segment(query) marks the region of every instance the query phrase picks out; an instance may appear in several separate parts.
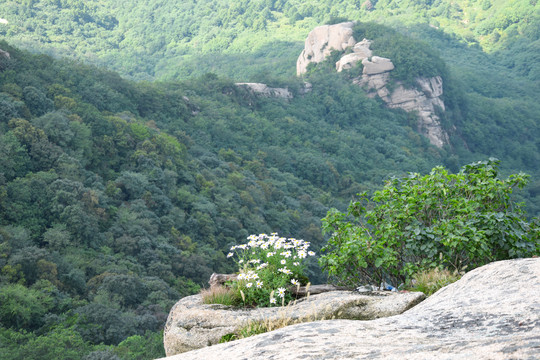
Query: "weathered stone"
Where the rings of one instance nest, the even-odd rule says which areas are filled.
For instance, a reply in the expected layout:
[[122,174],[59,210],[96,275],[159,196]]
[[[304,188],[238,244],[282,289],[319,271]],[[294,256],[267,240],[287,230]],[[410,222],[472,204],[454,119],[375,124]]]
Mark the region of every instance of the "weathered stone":
[[390,71],[394,69],[394,66],[391,60],[383,57],[374,56],[370,59],[372,60],[364,59],[362,63],[364,67],[363,70],[363,74],[370,75],[378,74]]
[[429,78],[418,78],[417,83],[420,87],[420,88],[427,97],[431,98],[435,98],[440,97],[443,93],[443,82],[441,76],[437,76]]
[[5,51],[1,49],[0,50],[0,57],[7,58],[5,59],[10,59],[10,55],[9,52]]
[[418,126],[418,131],[423,134],[429,139],[430,143],[440,148],[449,142],[447,133],[442,129],[437,111],[444,111],[445,107],[444,103],[439,97],[442,93],[442,79],[439,76],[431,78],[421,78],[417,79],[418,88],[406,88],[401,84],[387,97],[381,97],[387,104],[391,108],[400,108],[408,112],[416,111],[419,117]]
[[292,94],[287,88],[272,88],[262,83],[236,83],[237,86],[243,86],[247,88],[254,93],[264,96],[269,97],[274,97],[288,99],[294,98]]
[[362,60],[366,58],[364,55],[353,52],[354,53],[347,54],[340,58],[340,60],[336,62],[336,70],[339,72],[352,68],[357,63]]
[[469,272],[461,280],[442,289],[415,307],[400,315],[368,321],[334,320],[299,324],[249,338],[202,349],[174,356],[167,360],[216,359],[361,359],[446,359],[450,360],[483,359],[540,359],[540,258],[496,262]]
[[370,49],[371,41],[367,40],[368,39],[363,39],[362,41],[355,44],[353,48],[353,53],[345,54],[347,55],[342,56],[338,62],[336,62],[336,69],[339,73],[344,70],[349,69],[356,65],[356,63],[361,62],[366,59],[372,56],[372,52]]
[[[361,78],[353,79],[353,83],[357,84],[357,85],[365,87],[368,91],[373,90],[377,91],[383,88],[385,88],[389,80],[390,75],[389,72],[371,75],[363,75]],[[369,91],[368,94],[369,96]]]
[[354,52],[361,55],[365,58],[370,58],[372,55],[372,50],[370,50],[371,42],[370,40],[364,38],[361,42],[356,43],[353,47],[353,52]]
[[325,319],[372,319],[399,314],[420,302],[425,296],[421,293],[404,293],[374,292],[370,294],[360,294],[356,292],[344,291],[332,291],[298,300],[295,304],[284,307],[246,309],[214,304],[210,305],[202,304],[200,295],[189,296],[180,300],[171,310],[164,331],[164,341],[165,351],[168,356],[212,345],[217,344],[224,335],[237,332],[241,328],[250,322],[286,318],[293,322],[304,322]]
[[225,282],[229,281],[236,280],[238,275],[236,274],[221,274],[213,273],[210,277],[210,278],[208,282],[211,288],[223,285]]
[[297,75],[299,76],[306,72],[307,66],[311,63],[317,63],[322,61],[334,50],[342,51],[356,43],[353,36],[353,30],[354,22],[346,22],[344,23],[330,25],[326,25],[317,27],[310,32],[305,42],[305,47],[297,61]]
[[300,88],[299,93],[302,95],[304,95],[311,92],[312,90],[312,84],[308,82],[304,82],[303,86]]
[[415,111],[418,115],[418,131],[424,135],[429,139],[430,143],[440,148],[449,143],[448,134],[442,129],[437,111],[445,111],[445,106],[440,97],[443,92],[443,85],[442,78],[438,76],[430,78],[420,78],[416,79],[418,86],[413,88],[405,87],[400,82],[396,82],[396,88],[391,92],[386,88],[389,81],[390,73],[386,72],[370,75],[365,73],[361,78],[353,80],[353,82],[366,88],[370,97],[378,96],[386,103],[389,108],[399,108],[409,112]]

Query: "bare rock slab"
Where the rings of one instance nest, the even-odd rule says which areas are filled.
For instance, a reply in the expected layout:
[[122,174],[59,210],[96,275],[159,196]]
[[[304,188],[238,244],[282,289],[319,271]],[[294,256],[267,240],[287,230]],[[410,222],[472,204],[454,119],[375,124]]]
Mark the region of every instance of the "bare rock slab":
[[442,289],[418,305],[400,315],[368,321],[338,320],[303,323],[241,340],[214,346],[174,356],[167,360],[218,359],[392,359],[491,359],[540,359],[540,258],[533,258],[495,262],[467,273],[461,280]]
[[334,50],[342,51],[349,47],[354,46],[356,42],[353,36],[353,30],[354,22],[346,22],[344,23],[329,25],[325,25],[317,27],[310,32],[305,42],[305,47],[297,61],[297,75],[299,76],[307,71],[307,66],[311,63],[317,63],[322,61]]
[[237,308],[215,304],[203,304],[200,295],[189,296],[180,300],[171,310],[164,331],[164,345],[167,356],[181,353],[219,343],[220,339],[225,335],[237,332],[241,328],[250,322],[286,318],[293,322],[304,322],[325,319],[373,319],[400,314],[417,304],[425,298],[424,294],[419,292],[411,293],[375,292],[368,294],[346,291],[331,291],[302,299],[286,307],[258,308],[253,309]]

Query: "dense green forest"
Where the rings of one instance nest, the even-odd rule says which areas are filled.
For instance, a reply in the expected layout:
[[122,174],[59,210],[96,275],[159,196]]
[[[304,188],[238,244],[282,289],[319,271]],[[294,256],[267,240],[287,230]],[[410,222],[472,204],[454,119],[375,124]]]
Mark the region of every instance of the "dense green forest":
[[[384,179],[413,172],[425,173],[440,164],[455,172],[464,164],[493,157],[500,158],[502,175],[523,171],[531,175],[530,184],[515,199],[525,202],[529,216],[540,215],[540,103],[539,13],[536,1],[310,1],[164,1],[151,3],[139,1],[0,0],[0,50],[0,57],[0,354],[2,359],[150,359],[164,356],[161,331],[169,309],[179,299],[204,287],[211,273],[234,271],[233,263],[225,257],[231,246],[245,241],[247,235],[273,232],[310,241],[315,252],[325,245],[320,223],[330,207],[344,210],[357,193],[379,189]],[[320,64],[303,79],[294,77],[296,60],[308,32],[315,26],[340,19],[376,21],[392,28],[366,24],[362,30],[379,37],[380,50],[428,55],[434,72],[444,77],[446,112],[440,116],[450,136],[451,144],[439,150],[415,130],[415,115],[385,108],[380,100],[368,98],[362,89],[350,83],[351,73],[334,73],[331,62]],[[261,98],[234,82],[259,81],[290,89],[293,99]],[[314,260],[307,271],[313,283],[326,280]],[[304,80],[312,84],[311,92],[304,92]]]
[[6,20],[7,24],[0,23],[0,36],[6,36],[15,45],[54,55],[73,57],[83,61],[103,66],[135,79],[179,79],[211,72],[245,81],[258,80],[267,74],[289,76],[294,74],[294,64],[307,35],[314,27],[337,18],[377,22],[406,27],[422,23],[439,29],[463,42],[502,56],[513,54],[506,64],[532,80],[540,80],[540,69],[538,62],[540,28],[540,6],[536,0],[341,0],[333,1],[311,0],[226,0],[217,2],[209,0],[168,1],[114,0],[2,0],[0,17]]
[[[357,191],[370,190],[391,173],[404,173],[410,169],[424,171],[448,158],[446,151],[436,149],[408,126],[408,114],[387,110],[375,100],[367,98],[359,88],[330,73],[320,72],[313,75],[313,92],[290,100],[258,98],[230,81],[210,74],[184,83],[131,83],[110,72],[39,55],[33,56],[1,43],[0,48],[10,53],[10,59],[2,59],[0,115],[2,157],[0,161],[1,270],[0,311],[3,353],[13,358],[36,358],[43,348],[74,347],[76,352],[106,351],[95,345],[118,345],[113,351],[118,354],[126,348],[155,348],[168,310],[179,297],[195,292],[214,272],[232,271],[232,264],[224,258],[228,248],[254,233],[275,231],[308,239],[317,250],[323,243],[319,222],[330,206],[342,208]],[[310,277],[320,282],[321,272],[312,266]],[[299,91],[302,84],[295,80],[287,85]]]

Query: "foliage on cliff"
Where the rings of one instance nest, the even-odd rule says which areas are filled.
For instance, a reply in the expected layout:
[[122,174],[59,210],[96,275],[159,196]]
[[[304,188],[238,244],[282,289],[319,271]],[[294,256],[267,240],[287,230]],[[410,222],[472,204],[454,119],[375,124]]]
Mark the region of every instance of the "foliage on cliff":
[[369,197],[363,192],[357,201],[352,201],[346,214],[332,209],[323,220],[323,230],[332,235],[323,249],[320,263],[336,282],[355,287],[363,283],[378,283],[390,280],[395,286],[408,280],[417,272],[440,267],[455,271],[470,270],[494,261],[540,255],[540,229],[537,218],[528,223],[520,205],[510,199],[514,188],[523,188],[527,182],[527,176],[522,173],[512,175],[506,179],[498,178],[498,160],[489,160],[464,166],[458,174],[452,174],[442,167],[436,167],[427,175],[412,173],[403,178],[394,178],[386,182],[383,188]]

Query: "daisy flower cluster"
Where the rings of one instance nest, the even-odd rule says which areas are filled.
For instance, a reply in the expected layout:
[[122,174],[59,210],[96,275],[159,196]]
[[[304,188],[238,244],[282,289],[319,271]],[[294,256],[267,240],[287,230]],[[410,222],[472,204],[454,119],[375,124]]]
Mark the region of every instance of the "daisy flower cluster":
[[292,296],[288,288],[301,285],[301,279],[305,279],[304,273],[304,263],[306,258],[315,256],[315,252],[309,250],[310,243],[300,239],[279,237],[277,233],[268,234],[251,235],[247,238],[248,242],[244,244],[232,246],[227,256],[229,258],[234,258],[239,267],[239,275],[233,286],[241,295],[245,305],[254,306],[263,306],[282,305],[291,300]]

